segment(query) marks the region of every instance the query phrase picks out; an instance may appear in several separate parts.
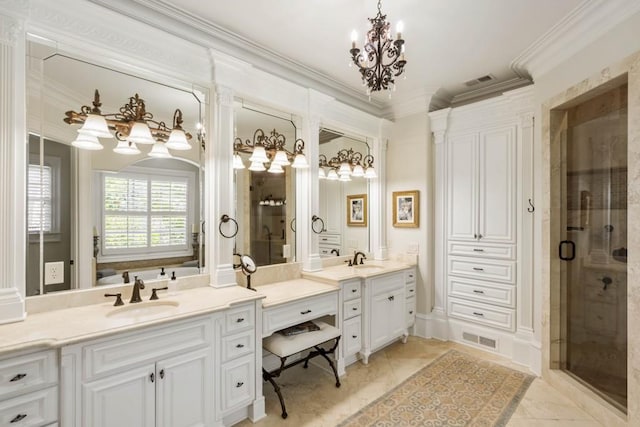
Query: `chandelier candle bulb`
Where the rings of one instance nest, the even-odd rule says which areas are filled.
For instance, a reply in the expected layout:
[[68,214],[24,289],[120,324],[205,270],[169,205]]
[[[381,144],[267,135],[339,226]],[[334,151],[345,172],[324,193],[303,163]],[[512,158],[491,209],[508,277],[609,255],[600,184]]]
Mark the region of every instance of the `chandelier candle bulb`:
[[396,26],[397,39],[400,40],[402,39],[402,32],[404,29],[404,25],[402,21],[398,21],[397,25]]
[[356,30],[353,30],[351,33],[352,49],[355,49],[356,47],[357,38],[358,36]]

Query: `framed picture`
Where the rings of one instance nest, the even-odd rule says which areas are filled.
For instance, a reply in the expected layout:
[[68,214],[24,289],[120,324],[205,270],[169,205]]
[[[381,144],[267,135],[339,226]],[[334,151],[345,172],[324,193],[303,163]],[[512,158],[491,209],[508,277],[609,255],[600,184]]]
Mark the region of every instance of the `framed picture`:
[[393,192],[392,201],[393,199],[393,226],[398,227],[417,228],[419,225],[419,190],[411,191]]
[[347,225],[352,226],[367,227],[367,194],[359,194],[357,195],[347,195]]

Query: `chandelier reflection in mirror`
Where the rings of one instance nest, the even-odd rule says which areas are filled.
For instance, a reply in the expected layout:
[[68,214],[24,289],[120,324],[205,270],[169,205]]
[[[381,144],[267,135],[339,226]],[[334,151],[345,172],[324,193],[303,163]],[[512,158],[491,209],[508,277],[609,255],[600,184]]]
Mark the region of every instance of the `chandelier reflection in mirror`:
[[393,40],[390,30],[390,24],[381,11],[381,0],[377,3],[378,13],[374,18],[368,18],[371,24],[371,28],[366,34],[364,46],[362,50],[356,47],[358,35],[355,29],[351,35],[352,45],[350,52],[353,63],[357,66],[362,77],[363,86],[367,86],[366,93],[370,96],[372,92],[390,89],[395,90],[395,78],[403,73],[406,62],[404,55],[404,41],[402,37],[403,23],[398,21],[396,31],[397,40]]
[[[258,129],[254,132],[253,141],[248,139],[243,142],[241,138],[235,138],[233,148],[234,148],[233,165],[233,169],[244,169],[245,166],[239,153],[246,153],[251,154],[249,160],[251,163],[248,169],[252,171],[260,172],[266,170],[270,173],[284,173],[283,166],[291,165],[292,168],[308,168],[309,166],[303,152],[305,143],[302,139],[297,139],[294,144],[293,151],[289,151],[285,148],[286,140],[285,136],[277,132],[274,128],[267,137],[262,129]],[[267,170],[266,164],[270,164]]]
[[377,174],[373,165],[374,161],[374,157],[369,154],[365,155],[350,148],[339,150],[336,156],[329,159],[322,153],[319,157],[319,179],[335,180],[342,181],[351,181],[353,177],[363,177],[367,179],[377,178]]
[[104,148],[98,138],[111,138],[115,137],[118,142],[113,151],[120,154],[131,155],[141,154],[137,144],[144,144],[153,145],[148,155],[152,157],[165,158],[173,157],[167,149],[178,150],[190,150],[191,146],[188,141],[193,137],[182,128],[183,119],[181,110],[176,109],[173,118],[172,128],[167,127],[165,123],[154,120],[152,114],[146,110],[145,102],[137,93],[129,99],[128,103],[123,105],[117,113],[101,113],[100,92],[96,88],[92,106],[82,106],[79,113],[74,111],[67,111],[63,120],[69,125],[82,125],[78,130],[78,137],[71,144],[81,149],[94,150],[100,150]]

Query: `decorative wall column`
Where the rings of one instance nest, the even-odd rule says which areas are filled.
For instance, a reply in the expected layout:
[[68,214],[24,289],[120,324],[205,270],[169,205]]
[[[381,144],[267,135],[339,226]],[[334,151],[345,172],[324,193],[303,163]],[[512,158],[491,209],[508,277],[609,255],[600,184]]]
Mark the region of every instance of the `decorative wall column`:
[[379,260],[384,260],[388,258],[387,244],[386,209],[387,204],[386,189],[386,163],[388,142],[389,140],[387,129],[381,129],[380,133],[380,137],[372,139],[372,153],[375,159],[374,165],[378,175],[374,182],[378,185],[369,185],[369,208],[371,249],[374,253],[374,259]]
[[25,74],[25,35],[23,23],[16,18],[0,15],[0,207],[0,324],[23,320],[26,314],[24,310],[26,234],[25,218],[26,134],[25,99],[26,95]]
[[[451,108],[447,108],[429,114],[431,122],[431,128],[433,133],[435,169],[434,207],[434,223],[446,225],[446,197],[447,173],[446,169],[447,161],[445,142]],[[445,299],[446,295],[445,264],[444,258],[447,252],[446,243],[446,227],[436,226],[434,232],[434,289],[432,315],[433,320],[431,329],[427,335],[442,339],[448,339],[446,323]]]
[[219,234],[219,228],[227,235],[235,234],[236,226],[232,221],[220,224],[222,216],[227,215],[235,220],[235,210],[232,161],[234,129],[233,100],[234,94],[230,88],[218,85],[215,91],[215,101],[211,118],[213,138],[209,139],[205,152],[206,191],[205,196],[205,218],[209,218],[206,225],[205,253],[209,253],[208,258],[210,262],[211,286],[216,287],[236,286],[236,276],[233,267],[233,254],[235,238],[226,238]]
[[305,154],[310,167],[306,169],[299,169],[296,173],[296,202],[297,206],[296,221],[296,247],[299,255],[296,260],[303,262],[303,271],[317,271],[323,267],[319,253],[319,243],[318,234],[312,231],[312,227],[319,227],[318,223],[312,224],[313,215],[320,216],[319,201],[319,185],[318,180],[312,178],[318,176],[320,116],[311,114],[301,120],[301,127],[296,122],[297,130],[296,138],[302,138],[305,142]]

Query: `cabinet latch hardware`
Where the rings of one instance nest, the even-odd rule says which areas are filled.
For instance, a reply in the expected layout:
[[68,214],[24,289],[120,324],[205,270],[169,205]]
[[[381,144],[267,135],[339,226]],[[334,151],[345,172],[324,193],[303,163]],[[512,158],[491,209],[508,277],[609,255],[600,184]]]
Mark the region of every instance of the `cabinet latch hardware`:
[[311,313],[311,310],[304,310],[306,311],[301,311],[300,313],[301,315],[305,315]]
[[389,302],[390,301],[392,301],[396,298],[393,296],[394,295],[388,297]]
[[474,248],[473,251],[478,252],[484,252],[484,249],[476,248]]
[[480,294],[484,294],[484,291],[480,290],[473,290],[474,293]]
[[478,271],[484,271],[484,269],[482,268],[477,267],[473,267],[473,270]]
[[357,307],[353,307],[352,309],[353,311],[357,311]]
[[243,318],[239,318],[235,321],[238,323],[240,323],[244,321],[245,319]]
[[236,348],[243,348],[244,346],[244,344],[238,344],[237,343]]
[[237,382],[236,387],[239,388],[243,386],[244,384],[244,382]]
[[163,379],[164,379],[164,369],[161,369],[159,375],[160,373],[160,378]]
[[152,383],[155,382],[155,375],[156,374],[152,373],[150,375],[150,380]]
[[356,289],[352,289],[352,293],[356,293],[358,291]]
[[21,421],[27,417],[27,414],[18,414],[9,422],[12,423],[16,423],[20,421]]
[[352,338],[355,339],[359,336],[356,335],[352,335]]
[[473,315],[477,316],[484,317],[484,314],[482,313],[477,312],[473,312]]

